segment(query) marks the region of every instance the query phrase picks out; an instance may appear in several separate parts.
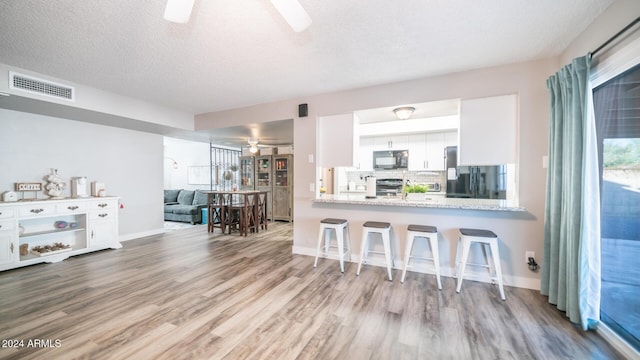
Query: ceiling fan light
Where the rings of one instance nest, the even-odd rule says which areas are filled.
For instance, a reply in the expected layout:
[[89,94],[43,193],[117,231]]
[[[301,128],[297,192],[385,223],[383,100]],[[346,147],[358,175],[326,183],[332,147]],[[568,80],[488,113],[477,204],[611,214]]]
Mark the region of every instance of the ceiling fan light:
[[415,108],[413,107],[401,107],[393,110],[394,113],[399,120],[405,120],[409,118],[415,110]]
[[270,0],[276,9],[295,32],[300,32],[305,30],[311,25],[312,21],[309,15],[297,0]]
[[167,0],[167,2],[164,14],[164,18],[165,20],[177,23],[187,23],[189,20],[195,0]]
[[249,150],[250,152],[250,153],[254,154],[257,153],[258,149],[256,146],[251,146]]

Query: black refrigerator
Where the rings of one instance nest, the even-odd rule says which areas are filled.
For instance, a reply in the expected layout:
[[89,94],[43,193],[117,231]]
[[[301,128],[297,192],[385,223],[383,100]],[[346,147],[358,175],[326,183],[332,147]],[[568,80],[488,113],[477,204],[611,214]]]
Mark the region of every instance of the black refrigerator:
[[457,146],[445,147],[445,152],[446,186],[446,197],[451,198],[469,198],[492,199],[506,199],[506,165],[486,166],[457,166]]

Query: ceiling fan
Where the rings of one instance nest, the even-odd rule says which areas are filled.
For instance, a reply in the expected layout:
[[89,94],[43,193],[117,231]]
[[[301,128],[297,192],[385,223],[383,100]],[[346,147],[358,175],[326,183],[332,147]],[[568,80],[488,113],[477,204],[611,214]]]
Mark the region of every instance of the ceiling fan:
[[246,139],[249,146],[249,150],[251,154],[254,154],[258,152],[259,148],[272,148],[278,145],[270,144],[259,144],[259,139],[250,137]]
[[[276,9],[295,32],[299,32],[303,31],[310,26],[312,21],[309,15],[297,0],[271,0],[271,2]],[[167,0],[164,16],[165,19],[172,22],[181,23],[188,23],[195,0]]]
[[248,138],[247,141],[250,146],[250,150],[249,148],[250,153],[255,154],[258,150],[258,139],[256,138],[257,139]]

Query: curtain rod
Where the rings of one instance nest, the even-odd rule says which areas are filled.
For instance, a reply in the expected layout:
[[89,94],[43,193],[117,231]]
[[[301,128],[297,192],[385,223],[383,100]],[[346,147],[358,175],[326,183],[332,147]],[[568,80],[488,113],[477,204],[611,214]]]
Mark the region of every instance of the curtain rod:
[[636,18],[636,19],[626,26],[621,30],[610,38],[596,49],[595,50],[591,52],[591,57],[595,56],[596,54],[597,53],[607,46],[621,35],[627,31],[632,27],[639,22],[640,22],[640,17]]

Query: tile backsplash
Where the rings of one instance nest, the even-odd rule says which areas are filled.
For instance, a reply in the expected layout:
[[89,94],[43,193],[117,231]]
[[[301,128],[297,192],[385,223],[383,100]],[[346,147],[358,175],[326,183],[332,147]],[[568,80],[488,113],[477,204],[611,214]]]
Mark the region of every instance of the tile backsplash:
[[[361,186],[366,185],[365,177],[370,176],[374,176],[379,179],[386,178],[390,178],[403,179],[403,171],[399,170],[387,170],[385,171],[345,171],[347,182],[353,182],[357,186]],[[446,175],[446,171],[406,171],[405,177],[412,183],[422,184],[427,183],[439,183],[442,189],[445,189]],[[341,184],[339,191],[346,191],[346,185]]]

